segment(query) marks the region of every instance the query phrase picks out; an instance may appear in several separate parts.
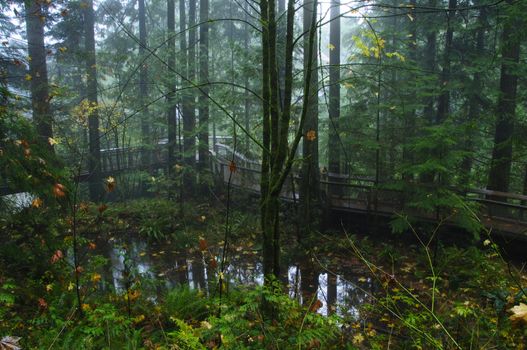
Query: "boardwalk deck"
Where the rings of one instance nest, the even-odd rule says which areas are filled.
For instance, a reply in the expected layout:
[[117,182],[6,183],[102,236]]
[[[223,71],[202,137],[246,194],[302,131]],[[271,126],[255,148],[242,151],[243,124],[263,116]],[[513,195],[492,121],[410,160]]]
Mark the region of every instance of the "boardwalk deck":
[[[352,179],[342,174],[325,174],[321,183],[327,207],[334,211],[341,212],[372,214],[390,217],[403,211],[408,212],[409,208],[405,207],[403,192],[376,188],[370,179]],[[461,193],[466,199],[480,203],[480,211],[478,215],[486,228],[527,241],[527,204],[527,196],[519,194],[498,192],[481,189],[473,189]],[[212,155],[211,171],[225,184],[230,183],[233,187],[256,194],[260,193],[260,164],[232,150],[228,145],[216,144],[214,149],[210,151]],[[166,147],[158,147],[147,151],[141,148],[121,149],[113,149],[102,152],[101,173],[104,177],[127,171],[141,169],[159,169],[167,166]],[[299,181],[298,176],[291,176],[285,183],[281,196],[283,200],[292,202],[299,199],[294,187]],[[433,215],[413,210],[413,214],[421,219],[432,221],[438,219]],[[6,186],[0,186],[0,196],[18,192]],[[89,181],[90,175],[86,170],[77,177],[77,181]],[[229,167],[231,158],[236,162],[236,171],[231,173]],[[144,159],[150,159],[146,165]],[[144,157],[146,151],[149,156]]]

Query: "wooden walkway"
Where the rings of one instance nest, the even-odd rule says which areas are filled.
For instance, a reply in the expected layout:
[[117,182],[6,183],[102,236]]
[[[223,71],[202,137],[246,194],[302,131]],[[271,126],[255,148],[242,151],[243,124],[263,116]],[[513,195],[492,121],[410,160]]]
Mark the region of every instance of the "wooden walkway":
[[[373,180],[361,178],[350,178],[346,175],[329,173],[321,175],[320,183],[325,203],[332,211],[376,215],[388,217],[392,217],[398,213],[407,213],[421,220],[438,222],[438,213],[426,213],[415,208],[408,204],[404,192],[391,189],[386,189],[381,186],[376,187]],[[472,189],[457,193],[461,198],[477,204],[475,214],[486,228],[502,235],[527,241],[527,196],[513,193],[507,193],[482,189]],[[221,145],[214,154],[213,172],[226,184],[230,182],[231,186],[258,194],[260,193],[260,163],[235,157],[236,171],[231,174],[229,163],[232,158],[232,151],[229,146]],[[293,202],[299,199],[298,190],[300,179],[297,175],[289,177],[284,185],[281,195],[283,200]],[[447,223],[456,225],[456,213],[450,213]]]
[[[423,220],[437,221],[437,214],[428,214],[411,207],[405,199],[405,193],[375,185],[374,180],[361,178],[350,178],[344,174],[322,174],[320,183],[325,204],[334,212],[372,214],[389,217],[402,212],[408,213]],[[477,215],[486,228],[527,241],[527,196],[513,193],[507,193],[478,189],[471,189],[457,194],[462,197],[479,205]],[[234,153],[236,169],[232,174],[229,168],[230,161],[233,157],[233,151],[228,145],[216,144],[210,151],[212,156],[211,171],[226,185],[229,181],[233,187],[256,194],[260,193],[260,164],[239,153]],[[155,149],[147,150],[139,148],[101,150],[101,173],[104,177],[117,175],[118,173],[141,169],[164,169],[167,165],[166,145],[161,145]],[[298,190],[299,177],[293,174],[285,183],[281,195],[283,200],[294,202],[299,199]],[[5,185],[0,187],[0,195],[12,194],[18,192]],[[89,181],[90,175],[87,171],[82,171],[77,181]],[[455,213],[450,221],[455,225]],[[65,164],[75,164],[73,159]],[[83,169],[87,169],[87,164],[83,164]]]

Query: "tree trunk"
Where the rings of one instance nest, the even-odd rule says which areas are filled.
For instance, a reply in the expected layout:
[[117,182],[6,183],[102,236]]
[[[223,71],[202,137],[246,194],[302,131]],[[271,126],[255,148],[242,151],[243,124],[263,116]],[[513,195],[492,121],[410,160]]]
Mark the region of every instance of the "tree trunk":
[[[181,108],[183,124],[183,158],[185,162],[186,168],[184,176],[184,187],[187,192],[191,192],[194,186],[195,175],[193,171],[196,162],[195,151],[195,105],[193,89],[182,91],[182,108]],[[185,0],[180,0],[180,33],[180,49],[181,53],[180,58],[183,69],[182,74],[190,80],[194,82],[195,70],[195,52],[196,30],[193,26],[195,25],[195,18],[196,4],[195,0],[189,0],[189,26],[188,30],[189,34],[188,47],[187,44],[185,30],[187,30],[186,25],[186,21]]]
[[[143,160],[144,164],[149,164],[150,160],[149,154],[150,150],[147,148],[151,145],[150,138],[150,132],[148,116],[148,108],[146,108],[148,101],[148,67],[146,62],[143,62],[140,68],[139,77],[139,99],[142,109],[143,107],[141,122],[141,129],[143,146],[146,146],[146,153],[143,154]],[[145,0],[138,0],[139,30],[139,56],[141,60],[144,59],[146,50],[147,40],[146,23]]]
[[46,59],[46,51],[44,41],[44,32],[45,16],[42,10],[42,2],[37,0],[25,0],[26,18],[26,25],[28,46],[29,66],[31,79],[30,83],[33,118],[38,134],[41,139],[40,141],[47,145],[52,152],[53,148],[47,139],[53,137],[52,128],[52,117],[50,109],[48,86],[48,79]]
[[176,89],[175,77],[173,71],[175,68],[175,57],[176,53],[175,44],[175,4],[174,0],[167,0],[167,42],[168,52],[167,63],[169,68],[168,75],[168,79],[169,93],[167,97],[168,106],[167,117],[168,139],[168,173],[173,174],[176,163],[175,150],[177,139],[176,103],[175,99]]
[[[488,183],[488,189],[493,190],[507,192],[509,189],[511,165],[512,161],[512,142],[515,118],[516,100],[518,78],[517,67],[519,62],[520,46],[520,38],[517,31],[519,21],[515,14],[510,11],[510,17],[506,18],[502,32],[501,41],[501,52],[502,58],[500,84],[500,93],[498,99],[493,151]],[[506,1],[511,4],[512,0]]]
[[448,18],[444,52],[442,72],[440,84],[440,87],[442,91],[438,99],[438,105],[435,123],[440,125],[445,119],[448,116],[450,104],[450,92],[451,66],[451,56],[453,37],[453,29],[451,24],[452,20],[455,16],[455,10],[457,6],[457,0],[449,0],[449,10],[447,14]]
[[330,66],[329,71],[329,120],[328,159],[329,173],[340,173],[340,148],[338,132],[339,128],[340,108],[340,44],[341,40],[340,17],[340,0],[332,0],[331,5],[330,42],[329,62]]
[[[436,65],[437,34],[437,31],[435,27],[435,22],[433,21],[433,17],[436,14],[432,14],[430,18],[431,23],[426,38],[426,50],[424,56],[425,65],[425,69],[429,71],[429,74],[435,75]],[[433,114],[434,108],[434,98],[432,94],[433,89],[426,89],[430,92],[430,96],[425,99],[424,115],[426,119],[430,124],[434,122]],[[429,0],[428,6],[432,8],[436,7],[437,3],[437,0]]]
[[[405,115],[404,121],[403,150],[403,163],[405,166],[414,164],[414,157],[411,148],[408,144],[415,134],[414,130],[416,119],[416,112],[415,107],[411,107],[409,111]],[[417,0],[411,0],[410,3],[411,7],[410,12],[410,26],[408,42],[408,48],[410,61],[412,65],[417,65],[417,25],[416,12],[415,8],[417,4]],[[410,82],[411,86],[406,96],[407,101],[412,105],[414,104],[415,94],[417,93],[416,80],[416,74],[412,72],[408,74],[408,81]],[[413,174],[407,171],[403,171],[402,177],[404,181],[408,182],[413,180]]]
[[[249,75],[244,73],[244,89],[245,87],[244,94],[244,126],[246,130],[250,130],[250,98],[248,88],[249,90]],[[244,44],[243,42],[244,48],[244,52],[247,54],[249,51],[249,30],[244,30]],[[249,135],[245,134],[244,147],[246,155],[250,156],[250,142]],[[246,1],[244,10],[245,14],[245,21],[249,20],[248,12],[249,14],[250,7]]]
[[[483,67],[477,66],[473,75],[472,83],[469,88],[470,88],[468,106],[469,107],[467,124],[468,123],[465,134],[465,151],[470,153],[464,156],[461,166],[461,185],[467,187],[470,185],[472,165],[472,153],[474,146],[474,140],[476,125],[479,119],[481,109],[480,98],[483,86],[482,81],[482,71]],[[485,37],[486,16],[487,9],[481,7],[478,20],[479,24],[476,34],[476,43],[474,57],[475,59],[484,55],[485,43],[484,41]]]
[[208,97],[209,89],[208,85],[209,75],[209,43],[208,36],[209,26],[208,22],[209,16],[209,0],[200,0],[200,28],[199,32],[200,36],[200,49],[199,60],[200,68],[199,75],[199,80],[202,85],[201,89],[202,93],[199,97],[199,156],[200,170],[203,171],[207,169],[209,162],[209,104]]
[[[309,39],[306,34],[304,42],[304,79],[306,79],[308,67],[308,63],[311,59],[312,67],[309,88],[307,92],[309,96],[309,101],[305,123],[303,129],[303,151],[302,174],[302,180],[300,189],[303,227],[308,233],[315,228],[316,224],[315,218],[316,212],[320,205],[320,196],[319,181],[320,175],[319,168],[318,145],[318,75],[317,50],[312,50],[312,57],[309,57]],[[317,12],[316,2],[311,0],[304,0],[304,17],[303,28],[304,32],[309,32],[312,27],[316,26],[316,16],[312,15]],[[317,43],[316,30],[313,46],[318,47]]]
[[99,120],[98,112],[97,108],[98,104],[97,95],[97,74],[94,29],[94,19],[93,0],[85,0],[84,16],[85,24],[85,36],[87,87],[86,93],[89,104],[96,108],[90,108],[91,113],[88,118],[89,138],[89,165],[90,179],[89,184],[90,200],[95,201],[100,200],[102,193],[101,170],[100,166],[101,162],[100,149]]

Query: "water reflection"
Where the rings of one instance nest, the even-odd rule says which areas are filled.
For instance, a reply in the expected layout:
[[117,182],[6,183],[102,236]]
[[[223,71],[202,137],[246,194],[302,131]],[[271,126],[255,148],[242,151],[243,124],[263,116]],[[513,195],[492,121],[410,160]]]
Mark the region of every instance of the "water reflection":
[[[99,252],[109,259],[109,269],[103,273],[117,292],[123,293],[136,280],[144,280],[156,281],[156,291],[158,295],[179,285],[188,285],[192,288],[203,290],[209,296],[217,286],[218,266],[211,266],[211,261],[198,250],[178,251],[166,244],[162,246],[149,245],[139,240],[131,239],[126,242],[107,240],[99,245]],[[285,269],[284,278],[287,282],[289,296],[325,315],[337,314],[357,318],[359,305],[369,300],[368,293],[375,292],[374,285],[371,279],[366,279],[361,268],[351,268],[342,263],[340,271],[338,264],[331,272],[325,271],[314,259],[303,259]],[[245,285],[254,286],[263,284],[263,268],[256,251],[243,251],[238,248],[226,266],[225,278],[232,285]],[[216,262],[222,256],[218,254]]]

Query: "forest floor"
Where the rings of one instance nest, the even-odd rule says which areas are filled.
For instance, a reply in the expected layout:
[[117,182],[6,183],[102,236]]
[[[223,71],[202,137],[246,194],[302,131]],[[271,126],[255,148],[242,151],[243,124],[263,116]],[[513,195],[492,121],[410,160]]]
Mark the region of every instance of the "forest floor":
[[[240,201],[228,212],[230,225],[226,227],[225,206],[193,202],[180,206],[163,199],[146,199],[98,206],[83,203],[76,214],[73,233],[71,216],[49,222],[49,214],[29,208],[1,220],[7,239],[0,252],[0,336],[18,336],[23,348],[54,349],[198,349],[218,347],[240,349],[316,349],[383,349],[388,348],[458,349],[473,348],[523,349],[527,341],[526,274],[522,266],[504,259],[501,249],[490,237],[471,243],[442,242],[426,225],[402,235],[369,235],[365,232],[328,231],[305,236],[294,222],[284,218],[283,273],[277,285],[280,293],[262,287],[261,243],[255,206]],[[265,320],[260,311],[262,295],[273,302],[277,311],[273,320]],[[75,309],[80,299],[82,314]]]

